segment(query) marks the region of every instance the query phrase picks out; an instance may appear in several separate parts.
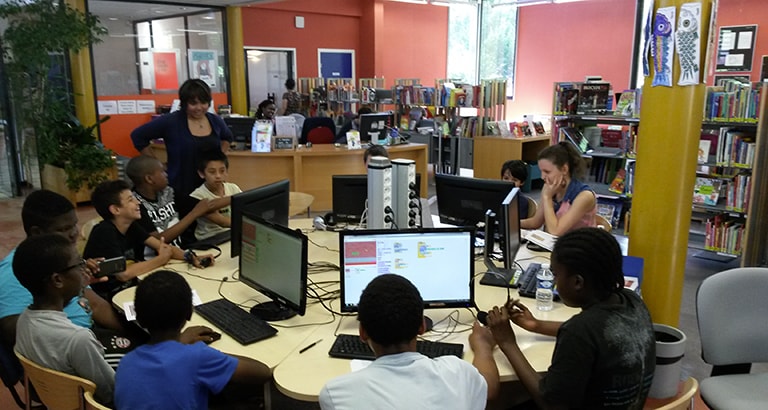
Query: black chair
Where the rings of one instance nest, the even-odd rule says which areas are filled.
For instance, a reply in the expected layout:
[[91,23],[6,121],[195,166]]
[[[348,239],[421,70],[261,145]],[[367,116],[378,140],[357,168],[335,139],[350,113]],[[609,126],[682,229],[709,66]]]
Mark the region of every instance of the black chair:
[[23,380],[23,369],[21,364],[12,351],[7,348],[1,341],[0,344],[0,378],[5,386],[7,387],[17,405],[22,409],[27,408],[15,388],[16,384]]
[[333,119],[326,117],[311,117],[305,119],[303,126],[301,136],[299,140],[300,145],[309,142],[313,144],[328,144],[333,143],[336,135],[336,129]]

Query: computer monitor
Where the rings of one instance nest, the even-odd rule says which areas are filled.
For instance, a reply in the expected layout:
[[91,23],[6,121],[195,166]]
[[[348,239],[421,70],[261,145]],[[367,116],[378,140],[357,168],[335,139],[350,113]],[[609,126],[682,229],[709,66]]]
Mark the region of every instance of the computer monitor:
[[514,187],[501,203],[500,222],[499,228],[502,241],[502,251],[505,269],[514,269],[515,265],[514,261],[521,243],[520,235],[519,194],[519,188]]
[[250,117],[226,117],[222,119],[233,134],[233,142],[237,144],[250,144],[251,140],[252,130],[256,120],[256,118]]
[[474,227],[459,227],[457,228],[434,228],[417,231],[409,230],[346,230],[340,232],[340,261],[341,279],[340,284],[341,312],[356,312],[362,291],[372,279],[382,274],[390,273],[400,275],[412,282],[419,291],[426,308],[474,307]]
[[389,129],[395,127],[394,122],[394,114],[387,112],[380,113],[362,114],[359,117],[360,122],[359,126],[360,138],[361,142],[369,142],[378,143],[382,140],[385,140],[389,134]]
[[[332,207],[336,222],[361,223],[361,217],[366,207],[367,193],[367,175],[336,175],[332,176]],[[416,186],[416,194],[420,197],[419,192],[421,181],[421,174],[417,173],[415,182]]]
[[497,180],[463,177],[436,173],[435,178],[438,211],[441,223],[462,226],[473,226],[485,220],[485,212],[490,209],[498,214],[503,200],[514,186],[513,182]]
[[252,314],[264,320],[273,321],[287,319],[297,314],[303,316],[306,308],[308,238],[298,230],[293,230],[281,225],[269,222],[246,210],[242,215],[241,255],[239,259],[239,280],[273,300],[258,304],[251,309]]
[[242,215],[246,211],[267,221],[287,227],[288,225],[289,211],[290,183],[288,179],[284,180],[246,191],[232,196],[231,203],[231,257],[236,257],[240,255]]

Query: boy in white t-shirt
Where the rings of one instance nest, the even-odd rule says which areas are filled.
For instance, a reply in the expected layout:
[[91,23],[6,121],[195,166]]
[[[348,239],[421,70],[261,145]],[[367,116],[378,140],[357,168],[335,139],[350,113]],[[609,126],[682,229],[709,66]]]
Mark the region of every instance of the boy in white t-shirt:
[[[203,153],[198,169],[199,175],[204,179],[204,183],[190,194],[191,197],[200,200],[221,198],[234,195],[242,191],[236,184],[227,182],[228,174],[228,160],[226,155],[218,149]],[[209,213],[202,217],[198,218],[195,236],[198,241],[215,235],[228,229],[231,224],[231,206],[226,206],[215,212]]]

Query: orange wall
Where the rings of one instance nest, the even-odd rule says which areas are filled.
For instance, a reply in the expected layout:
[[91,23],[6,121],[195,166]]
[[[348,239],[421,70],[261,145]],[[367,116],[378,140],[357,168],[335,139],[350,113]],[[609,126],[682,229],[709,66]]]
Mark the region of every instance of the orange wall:
[[[132,157],[138,155],[130,139],[130,133],[139,126],[151,120],[152,114],[119,114],[110,116],[110,119],[100,125],[100,134],[102,143],[108,148],[123,156]],[[98,101],[125,100],[154,100],[156,105],[168,105],[172,104],[173,100],[178,98],[177,94],[158,94],[156,95],[136,95],[110,96],[98,97]],[[215,105],[223,104],[228,101],[226,93],[214,93],[212,96]]]
[[[714,73],[716,55],[714,55],[710,64],[710,72],[707,73],[707,84],[713,84],[713,74],[734,75],[750,75],[753,82],[760,81],[761,68],[762,64],[762,56],[768,55],[768,8],[765,0],[719,0],[716,23],[717,27],[711,35],[718,36],[720,27],[725,26],[758,25],[756,36],[754,56],[752,63],[752,70],[750,73],[740,72],[730,72]],[[716,54],[716,50],[713,50],[713,54]]]
[[[297,49],[297,72],[299,77],[314,77],[318,75],[317,48],[356,49],[356,78],[384,76],[389,86],[396,77],[420,78],[431,84],[435,78],[442,78],[446,75],[447,52],[448,8],[377,0],[323,0],[322,6],[316,0],[288,0],[281,2],[243,7],[244,46],[284,47]],[[294,18],[300,14],[305,20],[305,29],[294,28]]]
[[508,102],[507,120],[521,119],[524,114],[547,114],[552,113],[553,83],[563,81],[583,81],[586,75],[599,75],[612,84],[614,91],[621,91],[629,86],[630,68],[632,55],[635,8],[635,0],[594,0],[582,2],[521,7],[519,14],[518,40],[515,94],[514,100]]

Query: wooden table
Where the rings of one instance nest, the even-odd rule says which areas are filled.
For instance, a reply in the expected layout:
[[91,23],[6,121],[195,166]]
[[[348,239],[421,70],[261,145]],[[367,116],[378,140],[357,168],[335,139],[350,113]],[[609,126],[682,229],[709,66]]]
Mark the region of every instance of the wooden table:
[[538,157],[539,152],[550,145],[551,136],[539,136],[520,138],[493,136],[481,136],[473,138],[474,159],[473,160],[474,177],[478,178],[499,179],[502,165],[508,160],[519,159],[526,161],[536,161]]
[[[332,175],[343,175],[365,174],[367,170],[363,161],[364,149],[350,150],[343,146],[338,147],[333,144],[315,144],[312,148],[300,147],[294,150],[280,150],[267,153],[255,153],[248,151],[231,151],[227,153],[229,161],[229,176],[228,181],[236,184],[244,191],[288,178],[291,184],[291,191],[307,193],[315,197],[312,206],[313,211],[330,211],[332,207]],[[415,160],[416,164],[416,172],[422,175],[420,191],[422,196],[427,197],[427,173],[428,149],[426,144],[410,143],[386,147],[391,159],[399,158]],[[151,144],[152,149],[156,157],[166,163],[167,157],[164,144]]]

